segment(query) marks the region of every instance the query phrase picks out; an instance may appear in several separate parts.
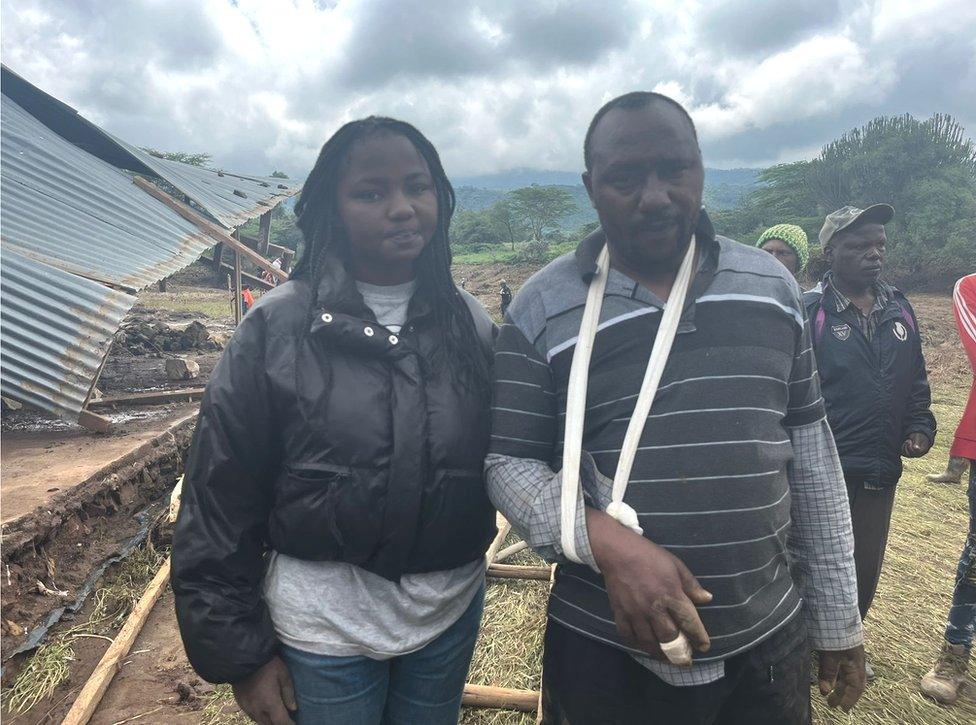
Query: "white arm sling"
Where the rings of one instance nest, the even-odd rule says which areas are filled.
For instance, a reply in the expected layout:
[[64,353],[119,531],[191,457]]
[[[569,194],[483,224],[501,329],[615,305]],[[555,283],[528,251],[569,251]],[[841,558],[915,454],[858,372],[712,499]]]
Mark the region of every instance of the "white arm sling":
[[[575,544],[575,517],[580,485],[579,480],[589,367],[609,272],[609,248],[605,245],[597,260],[597,270],[590,283],[568,381],[562,474],[561,507],[561,544],[565,555],[574,562],[581,563]],[[654,343],[635,408],[626,432],[613,481],[611,501],[605,511],[616,520],[639,534],[643,534],[635,511],[623,501],[640,439],[676,334],[691,278],[697,240],[692,236],[668,298]],[[691,649],[684,634],[680,632],[675,641],[661,644],[666,655],[675,664],[690,664]]]

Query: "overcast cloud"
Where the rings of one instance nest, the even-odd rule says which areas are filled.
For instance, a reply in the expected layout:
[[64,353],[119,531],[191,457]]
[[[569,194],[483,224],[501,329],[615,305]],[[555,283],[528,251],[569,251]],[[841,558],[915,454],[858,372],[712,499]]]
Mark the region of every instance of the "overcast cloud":
[[450,174],[469,175],[526,166],[564,170],[579,170],[584,129],[598,106],[618,94],[635,89],[659,89],[686,104],[697,124],[708,167],[758,166],[812,156],[822,144],[880,114],[950,112],[976,137],[976,3],[972,0],[672,0],[599,2],[570,0],[340,0],[336,2],[248,0],[9,0],[2,5],[2,58],[10,68],[114,133],[137,145],[212,154],[217,164],[236,171],[266,174],[276,168],[298,177],[309,170],[323,141],[343,122],[373,113],[400,117],[417,125],[438,146]]

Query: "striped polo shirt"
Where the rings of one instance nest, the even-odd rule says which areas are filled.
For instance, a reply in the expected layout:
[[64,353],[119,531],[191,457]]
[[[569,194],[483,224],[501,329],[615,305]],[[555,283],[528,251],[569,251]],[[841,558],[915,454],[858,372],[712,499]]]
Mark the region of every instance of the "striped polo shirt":
[[[789,429],[823,420],[824,410],[799,289],[791,275],[770,254],[715,235],[707,215],[702,211],[696,234],[701,254],[675,341],[641,439],[624,501],[636,511],[646,537],[678,556],[714,596],[711,604],[697,608],[713,644],[708,654],[696,654],[696,663],[723,660],[758,643],[797,613],[802,603],[790,572],[786,541],[790,522],[790,491],[787,470],[793,455]],[[561,467],[567,384],[587,291],[604,238],[599,231],[583,241],[575,252],[555,260],[527,281],[510,309],[496,345],[492,454],[543,461],[555,471]],[[662,315],[663,301],[620,272],[611,268],[590,366],[583,445],[602,475],[612,479]],[[566,563],[559,569],[548,612],[557,621],[584,634],[639,655],[619,639],[602,577],[588,566]],[[608,501],[587,501],[603,509]]]

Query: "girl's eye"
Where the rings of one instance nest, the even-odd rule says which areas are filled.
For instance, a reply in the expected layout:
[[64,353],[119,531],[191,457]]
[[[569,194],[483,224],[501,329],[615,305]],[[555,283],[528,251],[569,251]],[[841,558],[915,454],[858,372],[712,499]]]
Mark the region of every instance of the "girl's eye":
[[409,190],[412,194],[419,195],[428,192],[431,188],[430,184],[416,184],[411,186]]
[[379,192],[370,190],[365,190],[356,193],[355,196],[356,199],[364,201],[376,201],[380,199],[380,195]]

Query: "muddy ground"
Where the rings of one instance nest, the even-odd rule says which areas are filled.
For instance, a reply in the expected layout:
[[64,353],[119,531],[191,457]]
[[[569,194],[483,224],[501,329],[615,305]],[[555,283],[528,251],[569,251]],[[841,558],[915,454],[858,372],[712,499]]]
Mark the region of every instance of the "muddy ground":
[[[234,706],[197,678],[185,659],[176,626],[171,592],[166,589],[91,722],[106,725],[133,721],[141,723],[218,723],[239,721]],[[53,584],[68,590],[80,585],[96,560],[110,549],[93,549],[86,558],[77,554],[92,540],[124,542],[139,528],[133,514],[167,492],[181,469],[178,456],[169,462],[161,461],[155,473],[127,473],[120,478],[141,481],[141,487],[117,486],[96,504],[74,503],[74,518],[56,512],[52,519],[62,518],[60,525],[73,532],[60,549],[45,551],[42,544],[33,569],[16,573],[19,587],[3,586],[4,620],[12,614],[27,622],[44,610],[45,596],[31,592],[29,578],[47,573],[47,559],[57,562]],[[202,384],[220,356],[219,350],[158,351],[132,350],[121,346],[110,355],[100,385],[105,395],[147,389],[160,389]],[[179,328],[197,320],[219,335],[231,332],[233,324],[225,291],[207,283],[205,277],[192,268],[183,279],[171,280],[168,293],[144,293],[135,313]],[[969,379],[968,364],[958,345],[947,295],[919,294],[910,296],[920,319],[933,385],[939,391],[962,386]],[[68,679],[28,713],[4,718],[8,723],[58,723],[109,643],[101,638],[78,639]],[[454,278],[466,280],[466,289],[479,298],[496,320],[499,313],[498,283],[504,278],[516,293],[533,271],[525,267],[498,264],[457,267]],[[182,354],[200,363],[202,376],[196,381],[177,383],[160,378],[160,370],[167,355]],[[54,430],[49,443],[64,450],[66,457],[83,456],[83,442],[70,449],[71,436]],[[143,409],[118,414],[133,416],[124,435],[131,435],[138,431],[140,416],[152,417],[160,413]],[[49,640],[84,618],[90,609],[90,602],[69,620],[52,628]],[[23,659],[9,661],[2,681],[8,687]],[[17,435],[17,418],[4,420],[4,448],[10,435]],[[20,532],[22,552],[33,546],[27,535]],[[528,722],[520,716],[503,716],[498,722]],[[4,561],[10,536],[4,531]],[[105,582],[112,578],[115,567],[107,572]],[[6,622],[4,640],[11,639]],[[186,440],[177,443],[185,450]]]

